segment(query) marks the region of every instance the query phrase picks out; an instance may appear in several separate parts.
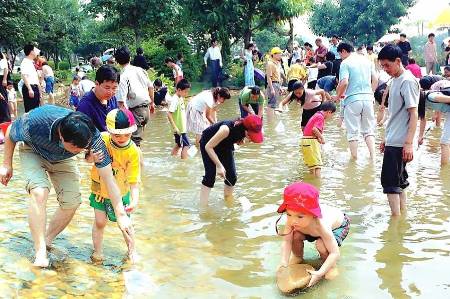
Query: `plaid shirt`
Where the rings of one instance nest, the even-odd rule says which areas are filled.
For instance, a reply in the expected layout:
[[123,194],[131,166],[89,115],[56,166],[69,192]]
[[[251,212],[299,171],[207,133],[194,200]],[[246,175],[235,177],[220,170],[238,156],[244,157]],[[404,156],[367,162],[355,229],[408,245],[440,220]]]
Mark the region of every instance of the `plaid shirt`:
[[[73,110],[51,105],[47,105],[34,109],[17,119],[11,124],[9,137],[14,143],[22,141],[33,149],[33,151],[44,159],[50,162],[58,162],[75,156],[76,155],[65,150],[60,140],[57,132],[57,128],[61,119],[71,113]],[[100,163],[96,163],[97,168],[102,168],[111,163],[111,159],[108,153],[104,143],[98,130],[96,130],[90,146],[94,152],[100,151],[103,152],[105,159]]]

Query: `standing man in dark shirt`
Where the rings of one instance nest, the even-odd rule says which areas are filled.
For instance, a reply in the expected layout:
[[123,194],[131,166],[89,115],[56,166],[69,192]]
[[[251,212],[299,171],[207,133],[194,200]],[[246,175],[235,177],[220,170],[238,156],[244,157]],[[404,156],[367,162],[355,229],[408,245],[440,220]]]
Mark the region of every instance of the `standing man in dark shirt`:
[[140,47],[138,47],[136,51],[136,55],[137,54],[134,58],[132,65],[139,67],[140,67],[145,70],[148,70],[149,68],[148,64],[143,54],[143,49]]
[[409,56],[412,50],[410,43],[406,40],[406,34],[402,33],[401,32],[399,41],[397,44],[400,48],[401,49],[403,54],[402,57],[402,64],[407,67],[408,63]]
[[106,124],[106,116],[108,112],[118,107],[117,101],[115,95],[118,88],[119,74],[117,69],[109,65],[103,65],[96,71],[95,87],[90,91],[84,95],[79,104],[77,111],[83,112],[85,114],[90,117],[96,128],[101,132],[107,131]]

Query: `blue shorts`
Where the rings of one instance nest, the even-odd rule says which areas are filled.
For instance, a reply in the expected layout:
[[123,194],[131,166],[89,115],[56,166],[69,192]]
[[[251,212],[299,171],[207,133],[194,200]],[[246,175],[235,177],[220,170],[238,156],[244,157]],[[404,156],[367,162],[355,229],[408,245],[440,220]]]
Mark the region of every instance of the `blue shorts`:
[[75,96],[70,96],[69,101],[69,105],[74,107],[78,107],[79,103],[79,97]]
[[175,141],[176,144],[180,147],[190,146],[190,142],[188,137],[186,133],[182,133],[180,137],[180,135],[175,133],[174,135]]
[[46,85],[45,86],[45,92],[48,94],[53,93],[54,89],[54,77],[50,76],[51,77],[46,77],[45,80]]

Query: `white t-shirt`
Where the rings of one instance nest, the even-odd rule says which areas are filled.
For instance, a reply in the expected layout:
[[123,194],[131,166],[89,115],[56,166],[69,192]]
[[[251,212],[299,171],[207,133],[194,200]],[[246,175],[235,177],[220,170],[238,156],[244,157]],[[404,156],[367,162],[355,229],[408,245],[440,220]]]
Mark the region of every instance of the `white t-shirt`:
[[117,101],[122,102],[126,102],[127,106],[131,108],[144,104],[148,104],[150,102],[150,98],[148,89],[154,86],[148,77],[147,72],[141,68],[129,64],[123,68],[120,78],[120,81],[118,91],[116,95]]
[[44,78],[53,77],[54,77],[54,74],[52,68],[48,65],[44,65],[42,66],[42,70],[44,77]]
[[183,73],[179,65],[175,64],[174,68],[173,69],[173,77],[176,78],[181,76],[182,77],[183,77]]
[[213,108],[215,104],[212,92],[209,90],[205,90],[200,93],[192,98],[191,101],[191,106],[196,110],[200,112],[205,112],[207,107],[212,108]]
[[3,76],[4,74],[4,70],[8,68],[8,64],[6,59],[1,59],[0,62],[0,75]]
[[9,102],[16,102],[16,92],[14,88],[10,89],[7,89],[7,97]]
[[79,84],[81,89],[83,93],[84,94],[90,91],[95,87],[95,83],[92,81],[88,79],[84,79],[86,80],[81,80]]
[[26,57],[22,60],[20,67],[21,69],[22,79],[24,75],[27,75],[29,85],[39,85],[39,79],[38,74],[35,68],[32,60]]

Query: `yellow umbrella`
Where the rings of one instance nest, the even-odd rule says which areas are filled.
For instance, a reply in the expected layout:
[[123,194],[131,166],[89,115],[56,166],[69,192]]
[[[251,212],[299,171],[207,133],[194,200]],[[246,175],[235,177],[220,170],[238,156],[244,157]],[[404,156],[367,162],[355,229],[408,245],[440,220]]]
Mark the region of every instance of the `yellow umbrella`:
[[436,19],[431,22],[430,23],[431,26],[429,27],[450,27],[450,7],[445,9],[436,17]]

